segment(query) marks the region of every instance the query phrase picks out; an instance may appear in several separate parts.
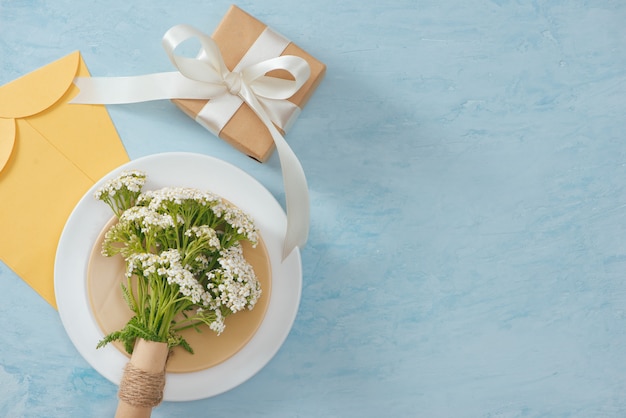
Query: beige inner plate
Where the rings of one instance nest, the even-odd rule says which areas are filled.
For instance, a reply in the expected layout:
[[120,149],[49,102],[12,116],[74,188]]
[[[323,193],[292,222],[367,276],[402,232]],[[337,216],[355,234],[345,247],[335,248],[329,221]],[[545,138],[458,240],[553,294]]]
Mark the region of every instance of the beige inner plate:
[[[169,357],[166,370],[173,373],[181,373],[194,372],[212,367],[226,360],[243,348],[256,332],[264,317],[269,303],[271,288],[271,272],[269,259],[264,242],[260,239],[255,249],[248,242],[243,242],[244,256],[253,267],[262,288],[262,293],[253,310],[244,310],[225,318],[226,329],[219,336],[205,325],[200,327],[200,333],[192,328],[180,332],[194,350],[194,354],[189,353],[180,347],[175,347]],[[125,278],[125,265],[122,256],[106,257],[101,254],[101,248],[105,233],[118,219],[114,218],[103,228],[92,249],[88,266],[87,285],[92,312],[102,332],[106,335],[122,328],[133,315],[123,299],[120,284]],[[117,349],[128,356],[120,342],[113,342]]]

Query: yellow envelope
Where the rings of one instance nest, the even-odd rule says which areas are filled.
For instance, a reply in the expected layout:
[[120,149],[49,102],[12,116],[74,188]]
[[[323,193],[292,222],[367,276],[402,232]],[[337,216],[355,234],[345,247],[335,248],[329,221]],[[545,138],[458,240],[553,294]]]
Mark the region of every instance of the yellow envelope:
[[0,259],[5,263],[55,308],[53,268],[57,244],[66,221],[74,207],[90,187],[105,174],[129,160],[128,156],[105,107],[101,105],[67,104],[79,91],[72,83],[75,76],[90,76],[78,51],[0,87]]

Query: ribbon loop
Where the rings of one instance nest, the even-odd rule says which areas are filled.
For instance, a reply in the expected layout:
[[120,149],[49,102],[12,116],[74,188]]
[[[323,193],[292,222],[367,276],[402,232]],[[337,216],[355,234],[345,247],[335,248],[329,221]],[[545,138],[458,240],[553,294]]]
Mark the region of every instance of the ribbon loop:
[[[310,68],[306,60],[295,56],[281,56],[249,66],[242,71],[243,78],[247,81],[255,95],[266,98],[278,100],[285,100],[294,95],[304,84],[308,79],[310,75]],[[269,77],[265,75],[274,70],[283,70],[288,72],[293,78],[293,80],[283,79],[275,77]]]
[[[165,34],[163,38],[162,44],[165,51],[173,65],[186,77],[196,81],[210,83],[223,83],[226,76],[229,72],[221,57],[219,49],[212,39],[200,31],[188,25],[178,25],[169,29]],[[200,42],[201,46],[199,55],[195,58],[190,58],[175,54],[176,49],[184,43],[193,38],[197,38]]]
[[[214,40],[202,32],[188,25],[178,25],[169,29],[163,37],[162,46],[178,72],[151,74],[133,77],[105,78],[90,77],[74,79],[81,92],[70,102],[86,104],[110,104],[133,103],[151,100],[172,99],[209,99],[207,107],[215,110],[216,106],[213,102],[229,95],[246,103],[267,127],[274,141],[281,163],[287,208],[287,227],[283,256],[287,257],[295,247],[304,245],[307,239],[309,224],[309,199],[306,179],[299,161],[274,125],[286,130],[300,108],[287,100],[305,84],[310,75],[310,67],[304,58],[293,56],[280,56],[242,65],[243,61],[252,60],[245,57],[232,72],[228,69]],[[200,50],[195,59],[176,54],[177,48],[194,37],[200,41]],[[275,70],[283,70],[290,74],[293,79],[283,79],[266,75]],[[271,33],[267,38],[285,40]],[[221,128],[215,129],[210,129],[218,133]]]

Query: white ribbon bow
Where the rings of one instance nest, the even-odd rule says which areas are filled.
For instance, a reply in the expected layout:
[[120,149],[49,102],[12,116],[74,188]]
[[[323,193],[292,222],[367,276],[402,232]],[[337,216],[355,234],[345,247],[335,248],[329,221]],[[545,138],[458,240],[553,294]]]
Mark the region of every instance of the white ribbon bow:
[[[294,95],[309,78],[310,69],[305,59],[294,56],[281,56],[262,61],[232,72],[227,69],[217,45],[209,36],[188,25],[177,25],[168,30],[163,38],[162,44],[170,59],[178,71],[130,77],[77,77],[74,82],[81,92],[70,102],[80,104],[122,104],[165,99],[211,99],[226,94],[238,96],[247,104],[267,127],[274,141],[281,165],[285,190],[287,226],[282,258],[287,257],[295,247],[302,247],[307,241],[310,221],[308,189],[305,174],[299,161],[283,137],[274,125],[282,126],[283,115],[280,108],[285,106],[286,99]],[[174,54],[177,47],[193,37],[198,38],[201,44],[200,54],[194,59]],[[293,80],[265,76],[267,72],[279,69],[291,73]]]

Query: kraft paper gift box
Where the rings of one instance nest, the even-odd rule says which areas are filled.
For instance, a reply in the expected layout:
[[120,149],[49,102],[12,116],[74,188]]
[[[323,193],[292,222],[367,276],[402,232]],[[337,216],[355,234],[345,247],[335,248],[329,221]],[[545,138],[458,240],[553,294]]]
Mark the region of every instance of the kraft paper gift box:
[[[233,4],[213,34],[212,37],[218,46],[228,69],[232,71],[242,59],[250,48],[266,29],[266,25]],[[261,162],[266,161],[272,154],[274,147],[273,141],[267,128],[246,104],[242,104],[219,133],[219,137],[225,140],[240,151]],[[290,55],[299,56],[307,61],[311,70],[311,76],[298,92],[288,100],[302,109],[305,105],[321,81],[325,73],[326,66],[293,43],[288,41],[286,48],[275,56]],[[199,114],[208,101],[204,100],[184,99],[176,99],[172,101],[188,115],[207,127]],[[284,72],[277,70],[267,75],[282,78],[289,78]],[[287,129],[279,129],[283,133]]]
[[5,85],[0,88],[0,259],[52,305],[56,307],[54,292],[54,262],[57,244],[64,226],[74,207],[92,185],[111,170],[129,160],[127,154],[105,107],[101,105],[79,105],[67,103],[79,92],[72,82],[75,76],[90,76],[79,52],[75,52]]

